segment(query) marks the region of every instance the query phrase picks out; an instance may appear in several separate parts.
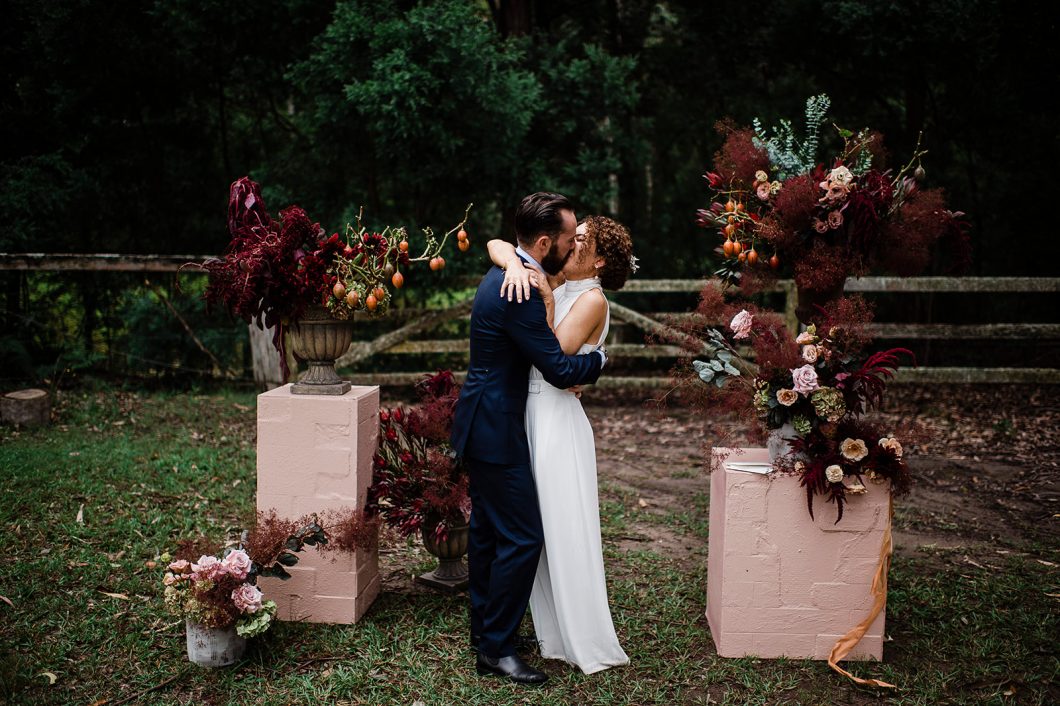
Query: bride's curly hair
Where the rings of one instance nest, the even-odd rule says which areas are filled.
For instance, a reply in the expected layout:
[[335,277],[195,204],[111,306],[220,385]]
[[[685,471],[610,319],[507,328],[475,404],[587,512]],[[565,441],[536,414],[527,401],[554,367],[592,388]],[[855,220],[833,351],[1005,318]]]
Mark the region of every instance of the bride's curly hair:
[[612,219],[600,216],[589,216],[584,221],[588,238],[595,243],[597,256],[604,259],[605,263],[598,273],[603,288],[612,291],[622,289],[632,270],[633,245],[628,229]]

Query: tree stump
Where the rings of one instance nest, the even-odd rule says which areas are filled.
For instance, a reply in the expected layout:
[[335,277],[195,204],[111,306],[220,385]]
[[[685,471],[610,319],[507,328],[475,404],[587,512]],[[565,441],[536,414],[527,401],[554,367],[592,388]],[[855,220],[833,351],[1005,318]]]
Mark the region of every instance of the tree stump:
[[50,417],[50,403],[47,391],[36,389],[27,389],[7,393],[0,400],[0,420],[7,424],[18,426],[38,426],[48,424]]

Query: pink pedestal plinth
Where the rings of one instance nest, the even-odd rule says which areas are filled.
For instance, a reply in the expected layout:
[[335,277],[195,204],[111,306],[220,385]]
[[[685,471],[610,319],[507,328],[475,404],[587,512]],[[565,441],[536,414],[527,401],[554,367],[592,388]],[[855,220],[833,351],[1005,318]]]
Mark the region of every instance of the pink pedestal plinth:
[[[379,387],[355,387],[341,396],[293,395],[289,384],[259,395],[257,413],[257,510],[274,510],[282,517],[295,519],[305,514],[338,508],[363,509],[372,475],[372,459],[378,445]],[[380,591],[377,553],[358,549],[355,553],[333,552],[322,556],[312,546],[297,554],[300,562],[289,570],[291,579],[261,578],[259,584],[267,599],[277,601],[279,619],[329,623],[354,623],[362,616]]]
[[[723,459],[732,462],[769,462],[766,449],[714,449],[710,495],[707,618],[720,657],[756,656],[827,659],[834,642],[867,617],[874,602],[870,587],[879,559],[882,542],[890,520],[887,487],[869,483],[866,495],[848,497],[842,521],[835,525],[836,506],[817,495],[814,504],[815,521],[809,518],[805,493],[797,478],[775,474],[761,475],[725,469]],[[846,660],[882,660],[885,611],[881,612]]]

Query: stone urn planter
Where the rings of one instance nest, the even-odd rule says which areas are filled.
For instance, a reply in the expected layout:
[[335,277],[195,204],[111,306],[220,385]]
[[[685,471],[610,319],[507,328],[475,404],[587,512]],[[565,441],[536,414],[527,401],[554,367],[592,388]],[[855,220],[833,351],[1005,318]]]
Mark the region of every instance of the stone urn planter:
[[417,581],[431,587],[454,593],[465,589],[468,585],[468,569],[462,558],[467,554],[468,547],[469,525],[449,529],[447,540],[440,543],[435,541],[433,534],[425,531],[421,533],[425,548],[439,560],[438,567],[432,571],[417,577]]
[[207,627],[186,618],[187,653],[190,661],[202,667],[215,668],[227,666],[236,663],[242,656],[246,647],[246,639],[238,635],[234,625],[228,628],[213,628]]
[[309,309],[290,329],[292,346],[296,356],[308,363],[308,370],[299,381],[293,384],[291,390],[292,394],[311,395],[343,395],[351,389],[351,383],[339,378],[334,363],[349,349],[355,325],[352,320],[346,321],[334,319],[325,307],[317,306]]

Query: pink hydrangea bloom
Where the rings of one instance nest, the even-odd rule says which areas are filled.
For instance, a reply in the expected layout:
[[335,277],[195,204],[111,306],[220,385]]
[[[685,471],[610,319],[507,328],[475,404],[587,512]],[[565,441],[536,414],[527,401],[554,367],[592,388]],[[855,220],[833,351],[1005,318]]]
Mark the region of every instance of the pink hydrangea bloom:
[[753,315],[745,310],[743,310],[735,315],[730,323],[730,327],[734,333],[734,339],[743,339],[749,337],[753,320]]
[[242,612],[247,613],[254,613],[261,609],[263,594],[257,587],[246,583],[233,590],[231,597],[235,606]]
[[214,580],[220,578],[228,572],[217,557],[208,555],[204,555],[199,558],[198,562],[192,564],[191,568],[196,578]]

